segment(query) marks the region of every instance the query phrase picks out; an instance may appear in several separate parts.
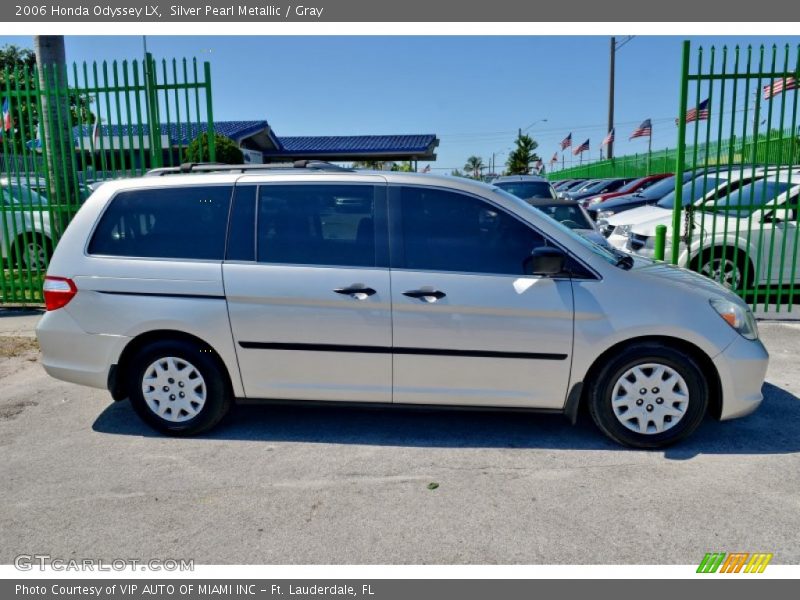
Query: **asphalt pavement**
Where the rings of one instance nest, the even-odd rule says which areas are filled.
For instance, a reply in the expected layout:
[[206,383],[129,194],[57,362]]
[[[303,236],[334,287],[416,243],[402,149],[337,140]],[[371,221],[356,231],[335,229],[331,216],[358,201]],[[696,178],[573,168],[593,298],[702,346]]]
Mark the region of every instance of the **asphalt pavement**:
[[574,427],[560,416],[419,410],[239,406],[215,431],[194,439],[172,439],[155,434],[139,421],[127,402],[113,403],[107,392],[63,383],[44,374],[36,350],[22,340],[38,317],[33,315],[0,318],[0,474],[0,563],[11,563],[17,554],[45,553],[55,557],[194,559],[197,564],[568,564],[696,564],[710,551],[773,552],[773,563],[800,563],[800,368],[800,324],[760,323],[761,333],[772,357],[762,407],[750,417],[722,424],[708,419],[688,441],[662,452],[626,450],[603,438],[585,414]]

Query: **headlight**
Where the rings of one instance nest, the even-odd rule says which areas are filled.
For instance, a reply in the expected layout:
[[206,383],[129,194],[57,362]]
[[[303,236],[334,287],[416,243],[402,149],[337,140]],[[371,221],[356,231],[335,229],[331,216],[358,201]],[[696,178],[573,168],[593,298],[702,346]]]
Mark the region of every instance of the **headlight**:
[[619,225],[615,227],[614,233],[625,237],[629,237],[631,231],[632,225]]
[[597,215],[597,219],[607,218],[612,216],[616,213],[615,212],[614,210],[601,210],[603,211],[598,211]]
[[747,339],[752,340],[758,339],[758,333],[756,321],[751,311],[747,308],[743,308],[739,305],[723,298],[711,298],[710,304],[723,320],[741,335]]
[[602,199],[600,198],[594,198],[589,201],[589,204],[592,205],[597,204],[602,202]]

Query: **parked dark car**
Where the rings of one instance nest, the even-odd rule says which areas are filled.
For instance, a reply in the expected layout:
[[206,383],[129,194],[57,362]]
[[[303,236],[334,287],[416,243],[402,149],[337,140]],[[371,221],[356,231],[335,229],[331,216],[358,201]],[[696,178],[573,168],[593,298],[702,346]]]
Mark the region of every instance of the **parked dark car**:
[[568,179],[564,180],[553,182],[554,189],[558,192],[567,190],[576,186],[580,183],[586,181],[583,179]]
[[[621,212],[642,206],[655,204],[666,195],[675,189],[675,176],[670,176],[654,184],[645,190],[632,194],[617,197],[598,204],[591,205],[587,208],[587,212],[595,221],[612,216]],[[693,172],[684,172],[683,181],[688,181],[693,176]]]
[[588,179],[579,182],[576,185],[566,186],[556,193],[559,198],[566,199],[572,194],[580,193],[585,190],[601,182],[601,179]]
[[619,188],[616,191],[608,192],[585,198],[581,201],[583,206],[587,209],[590,205],[604,202],[616,197],[641,192],[655,184],[661,180],[673,175],[670,173],[660,173],[638,178]]
[[505,191],[522,199],[536,199],[540,198],[553,200],[556,198],[556,194],[551,183],[542,177],[523,175],[515,175],[495,178],[491,183],[497,187]]
[[599,180],[596,184],[578,190],[574,192],[567,192],[565,197],[571,200],[579,201],[585,198],[616,191],[636,178],[611,178]]
[[575,231],[584,237],[604,247],[610,247],[606,239],[597,229],[594,223],[585,210],[578,202],[560,199],[553,199],[539,198],[537,199],[525,199],[529,204],[569,228]]

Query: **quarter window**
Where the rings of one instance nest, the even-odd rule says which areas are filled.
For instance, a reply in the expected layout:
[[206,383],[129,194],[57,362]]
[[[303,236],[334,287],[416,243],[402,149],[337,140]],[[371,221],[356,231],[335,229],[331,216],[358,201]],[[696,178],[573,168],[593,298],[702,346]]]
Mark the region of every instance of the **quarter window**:
[[186,186],[178,188],[166,188],[135,190],[122,192],[115,196],[101,218],[89,245],[89,253],[103,255],[137,257],[223,260],[228,213],[232,190],[231,186]]
[[366,267],[376,266],[374,187],[370,185],[296,185],[265,185],[260,187],[259,198],[257,234],[257,258],[258,262],[292,264]]
[[401,189],[402,232],[404,252],[402,266],[408,269],[518,275],[524,275],[524,262],[534,248],[547,244],[543,237],[521,221],[491,204],[473,197],[442,190],[409,187]]

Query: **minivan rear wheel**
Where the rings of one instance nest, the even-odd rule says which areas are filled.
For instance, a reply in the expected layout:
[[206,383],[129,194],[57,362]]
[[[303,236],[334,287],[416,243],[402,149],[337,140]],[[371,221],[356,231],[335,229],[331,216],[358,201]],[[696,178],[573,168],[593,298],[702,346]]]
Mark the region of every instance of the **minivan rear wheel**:
[[696,360],[689,354],[677,348],[652,343],[633,344],[604,363],[591,386],[588,400],[590,413],[597,426],[612,439],[626,446],[648,449],[662,448],[675,443],[691,434],[701,423],[708,406],[709,386]]
[[138,415],[149,425],[158,431],[172,435],[192,435],[206,431],[216,425],[230,409],[231,396],[227,382],[217,361],[208,350],[186,341],[177,340],[155,342],[144,347],[133,357],[128,381],[130,402]]

